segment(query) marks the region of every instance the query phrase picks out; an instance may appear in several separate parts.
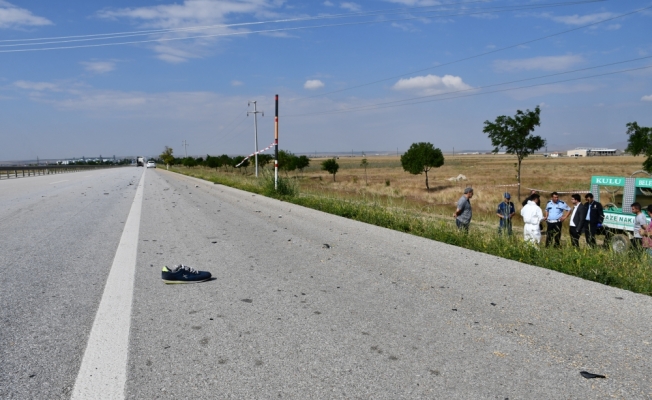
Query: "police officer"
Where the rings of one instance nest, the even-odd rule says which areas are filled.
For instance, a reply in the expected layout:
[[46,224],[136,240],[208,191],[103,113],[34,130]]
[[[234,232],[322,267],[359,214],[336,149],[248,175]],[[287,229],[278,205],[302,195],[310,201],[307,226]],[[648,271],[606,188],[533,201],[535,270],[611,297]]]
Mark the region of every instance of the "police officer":
[[547,223],[547,228],[546,247],[549,247],[552,241],[554,240],[554,247],[560,247],[561,230],[563,221],[569,216],[571,209],[564,201],[560,200],[557,192],[553,192],[551,195],[551,199],[547,204],[544,213],[544,219]]

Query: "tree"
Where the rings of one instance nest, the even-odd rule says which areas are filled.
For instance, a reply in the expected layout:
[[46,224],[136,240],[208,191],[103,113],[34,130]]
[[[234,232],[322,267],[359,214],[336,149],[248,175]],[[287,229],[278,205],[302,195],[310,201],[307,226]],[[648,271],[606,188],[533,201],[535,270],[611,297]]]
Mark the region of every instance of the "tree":
[[310,162],[310,160],[307,156],[303,155],[297,158],[295,162],[296,168],[302,173],[305,168],[309,166]]
[[439,148],[435,148],[431,143],[425,142],[420,142],[418,143],[413,143],[407,151],[400,158],[403,169],[408,172],[415,175],[420,174],[425,172],[426,180],[426,187],[429,192],[428,171],[433,168],[438,168],[444,164],[444,156]]
[[293,153],[284,150],[280,150],[278,154],[279,169],[286,172],[286,176],[289,171],[294,171],[297,167],[296,162],[298,158]]
[[219,159],[222,165],[225,168],[226,172],[229,172],[228,169],[232,164],[232,158],[225,154],[224,154],[220,156]]
[[164,163],[168,165],[173,164],[174,161],[173,150],[171,147],[165,146],[164,150],[159,157]]
[[259,154],[258,157],[258,162],[260,167],[263,168],[273,160],[273,158],[271,155],[267,154]]
[[366,157],[361,160],[361,164],[360,165],[364,168],[365,174],[365,184],[367,184],[367,170],[368,162]]
[[643,164],[643,169],[648,173],[652,172],[652,127],[642,127],[638,125],[636,121],[625,124],[627,128],[627,135],[629,135],[626,151],[636,156],[643,154],[647,157]]
[[237,164],[241,164],[237,167],[240,168],[244,168],[245,172],[244,171],[245,175],[247,172],[247,168],[250,164],[248,159],[246,159],[246,161],[244,156],[237,156],[232,158],[232,164],[231,166],[235,168]]
[[489,137],[494,147],[493,153],[497,153],[502,148],[508,154],[513,154],[517,156],[517,180],[519,185],[518,198],[519,203],[521,199],[520,193],[521,177],[521,164],[524,158],[545,146],[547,141],[538,136],[531,135],[536,126],[540,126],[540,108],[538,105],[533,112],[527,109],[525,113],[518,109],[515,117],[499,116],[493,123],[488,120],[484,122],[485,126],[483,130]]
[[321,169],[326,171],[333,175],[334,183],[335,181],[335,176],[339,168],[339,165],[333,157],[332,159],[328,159],[322,162],[321,165]]
[[183,159],[182,164],[187,167],[194,167],[197,165],[197,161],[193,158],[191,157],[187,157]]
[[207,155],[205,163],[207,167],[216,169],[222,166],[221,160],[219,157],[215,157]]

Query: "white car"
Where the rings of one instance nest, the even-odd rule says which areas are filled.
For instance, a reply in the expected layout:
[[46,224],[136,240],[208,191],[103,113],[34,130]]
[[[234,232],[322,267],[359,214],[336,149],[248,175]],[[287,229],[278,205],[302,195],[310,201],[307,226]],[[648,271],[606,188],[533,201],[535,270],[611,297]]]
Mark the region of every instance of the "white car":
[[156,163],[153,161],[148,161],[146,165],[147,168],[156,168]]

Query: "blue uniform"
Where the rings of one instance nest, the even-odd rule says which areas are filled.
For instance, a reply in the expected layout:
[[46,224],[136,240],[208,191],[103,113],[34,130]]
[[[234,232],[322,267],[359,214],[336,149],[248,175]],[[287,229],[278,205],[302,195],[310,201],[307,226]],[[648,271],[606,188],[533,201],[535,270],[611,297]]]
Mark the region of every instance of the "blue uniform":
[[505,228],[510,236],[512,233],[512,226],[511,215],[515,213],[515,208],[513,202],[505,203],[503,200],[498,206],[497,210],[497,214],[504,216],[500,220],[498,232],[500,235]]
[[571,209],[563,200],[559,200],[555,204],[551,199],[547,204],[545,209],[548,215],[547,220],[549,222],[554,221],[558,221],[563,215],[564,211],[570,211]]

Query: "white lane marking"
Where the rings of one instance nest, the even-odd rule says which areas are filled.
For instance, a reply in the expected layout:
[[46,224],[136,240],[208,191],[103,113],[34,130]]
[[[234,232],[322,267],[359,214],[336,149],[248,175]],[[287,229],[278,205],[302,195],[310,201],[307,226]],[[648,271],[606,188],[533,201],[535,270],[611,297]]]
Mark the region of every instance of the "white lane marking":
[[113,262],[89,338],[87,346],[75,384],[71,398],[73,400],[102,399],[124,399],[126,381],[132,301],[139,231],[144,188],[145,174],[142,174]]
[[69,180],[63,180],[61,181],[60,181],[49,183],[50,185],[64,182],[66,182]]

